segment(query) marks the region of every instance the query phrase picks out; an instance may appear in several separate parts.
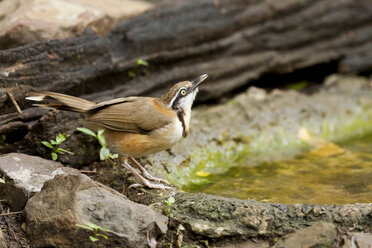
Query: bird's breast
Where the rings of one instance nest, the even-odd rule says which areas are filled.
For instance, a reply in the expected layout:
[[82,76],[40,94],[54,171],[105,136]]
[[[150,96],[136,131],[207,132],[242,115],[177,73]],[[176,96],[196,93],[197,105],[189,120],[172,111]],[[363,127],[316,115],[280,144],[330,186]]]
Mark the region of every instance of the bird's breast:
[[179,142],[184,138],[183,136],[184,132],[184,128],[182,124],[179,120],[176,120],[163,127],[158,129],[151,134],[151,137],[159,141],[159,145],[164,144],[164,146],[170,146],[164,149],[167,149]]

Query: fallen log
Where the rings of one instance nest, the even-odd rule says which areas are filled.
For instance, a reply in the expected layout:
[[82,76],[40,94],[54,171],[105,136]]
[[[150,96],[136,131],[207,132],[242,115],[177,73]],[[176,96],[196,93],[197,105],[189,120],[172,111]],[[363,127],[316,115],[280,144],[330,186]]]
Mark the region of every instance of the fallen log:
[[[181,1],[163,6],[121,23],[105,37],[100,37],[88,30],[81,36],[67,39],[42,42],[12,49],[0,51],[0,117],[1,121],[0,134],[15,137],[6,141],[6,145],[0,143],[0,153],[17,150],[24,151],[27,142],[27,153],[39,154],[36,148],[29,148],[29,142],[40,141],[35,134],[51,138],[61,130],[70,131],[76,126],[77,115],[63,114],[63,118],[34,114],[32,118],[26,118],[21,114],[16,114],[16,109],[9,96],[9,91],[21,107],[33,113],[38,111],[26,109],[31,105],[25,102],[24,96],[27,91],[51,90],[97,100],[134,95],[158,95],[176,81],[192,78],[206,72],[210,75],[208,82],[201,89],[199,100],[217,99],[224,94],[244,86],[268,73],[289,73],[302,68],[333,61],[337,62],[341,71],[361,72],[371,70],[372,42],[372,8],[368,1],[343,0],[335,2],[331,0],[316,1],[304,0],[265,1],[251,0],[205,0],[201,1]],[[135,64],[139,58],[150,63],[148,67],[139,67]],[[44,118],[41,124],[35,124],[35,119]],[[25,135],[31,138],[22,141]]]

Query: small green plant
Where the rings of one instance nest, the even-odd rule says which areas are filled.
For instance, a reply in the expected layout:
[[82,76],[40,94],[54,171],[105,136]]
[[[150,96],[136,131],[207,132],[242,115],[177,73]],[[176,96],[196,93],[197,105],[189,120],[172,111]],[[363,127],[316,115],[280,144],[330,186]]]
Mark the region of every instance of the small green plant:
[[56,161],[58,158],[58,154],[65,154],[65,153],[73,155],[74,154],[70,151],[59,147],[70,135],[67,135],[60,133],[56,136],[56,140],[44,141],[41,142],[42,144],[50,149],[51,149],[51,156],[54,161]]
[[133,70],[129,70],[128,72],[128,76],[134,78],[136,75],[136,71],[137,71],[139,67],[143,66],[147,66],[150,64],[146,61],[141,59],[137,59],[136,64],[136,65]]
[[175,203],[175,199],[174,197],[170,197],[166,200],[163,201],[167,204],[164,207],[164,213],[168,216],[172,218],[173,218],[173,213],[171,213],[171,206]]
[[114,159],[118,158],[118,154],[112,154],[107,147],[107,144],[105,139],[103,135],[104,131],[103,129],[98,130],[96,135],[96,133],[95,133],[91,130],[87,128],[79,127],[77,130],[91,136],[95,137],[98,141],[101,146],[100,153],[100,158],[101,160]]
[[109,229],[101,227],[101,226],[96,225],[92,223],[88,223],[87,225],[76,224],[77,227],[88,230],[92,232],[92,235],[89,236],[89,238],[92,242],[96,242],[100,240],[100,238],[108,239],[108,236],[105,235],[99,232],[103,231],[106,232],[111,232]]
[[147,66],[150,64],[148,62],[141,59],[139,59],[136,61],[136,65],[137,67],[140,66]]

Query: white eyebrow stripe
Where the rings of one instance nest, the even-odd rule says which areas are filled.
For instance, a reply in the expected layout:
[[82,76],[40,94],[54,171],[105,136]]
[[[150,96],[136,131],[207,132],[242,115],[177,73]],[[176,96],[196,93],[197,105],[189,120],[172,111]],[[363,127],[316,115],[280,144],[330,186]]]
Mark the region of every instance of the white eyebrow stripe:
[[176,94],[175,95],[170,102],[167,107],[170,108],[171,108],[174,102],[178,96],[181,90],[186,89],[184,88],[180,88]]
[[43,101],[45,97],[46,96],[43,95],[39,96],[29,96],[25,98],[25,99],[33,101]]

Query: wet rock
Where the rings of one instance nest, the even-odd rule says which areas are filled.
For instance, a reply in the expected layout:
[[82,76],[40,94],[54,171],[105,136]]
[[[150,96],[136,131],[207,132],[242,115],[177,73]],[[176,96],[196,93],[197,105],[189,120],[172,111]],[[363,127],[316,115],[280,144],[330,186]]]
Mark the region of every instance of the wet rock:
[[94,182],[88,177],[84,175],[71,175],[65,174],[58,175],[53,179],[46,182],[41,192],[36,194],[28,201],[25,209],[27,226],[26,230],[31,240],[32,247],[44,247],[48,246],[59,247],[90,247],[91,245],[89,238],[93,233],[85,229],[77,227],[76,224],[86,225],[92,223],[101,227],[108,228],[112,232],[100,232],[108,236],[108,240],[101,238],[97,243],[106,247],[108,245],[116,247],[155,247],[158,236],[166,233],[168,217],[162,215],[149,207],[132,202],[124,196],[113,190],[99,183]]
[[332,242],[336,239],[337,233],[335,224],[323,222],[318,222],[309,227],[303,229],[298,231],[293,234],[291,234],[285,239],[278,242],[274,247],[277,248],[301,248],[332,247]]
[[103,34],[109,31],[117,22],[139,14],[152,7],[152,4],[143,1],[123,0],[109,0],[105,1],[95,0],[79,0],[75,1],[71,0],[5,0],[0,2],[0,49],[4,49],[42,40],[46,40],[64,38],[80,34],[88,26],[98,33]]
[[13,211],[18,211],[23,209],[28,199],[36,193],[40,191],[45,182],[59,174],[67,173],[74,174],[79,174],[78,170],[66,167],[59,163],[33,156],[15,153],[11,153],[1,156],[0,157],[0,174],[5,179],[5,183],[0,183],[0,195],[1,199],[5,199]]

